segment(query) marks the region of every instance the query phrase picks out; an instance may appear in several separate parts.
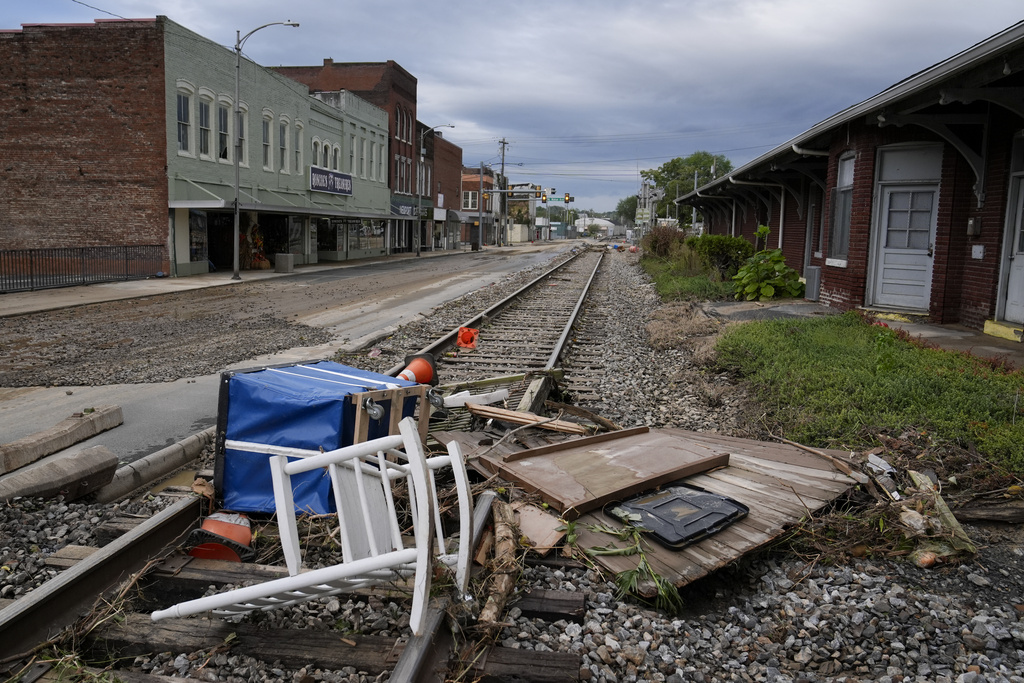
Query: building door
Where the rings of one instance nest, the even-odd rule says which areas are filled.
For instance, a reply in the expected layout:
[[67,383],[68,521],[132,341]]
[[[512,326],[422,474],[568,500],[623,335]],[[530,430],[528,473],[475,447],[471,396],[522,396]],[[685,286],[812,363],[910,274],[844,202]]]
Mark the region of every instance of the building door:
[[936,235],[939,188],[943,150],[942,145],[909,143],[889,146],[879,150],[875,195],[876,201],[872,233],[872,265],[870,269],[868,304],[926,313],[929,309]]
[[880,230],[878,252],[876,260],[875,304],[917,310],[927,310],[930,300],[938,192],[938,185],[920,185],[904,186],[884,186],[880,199]]
[[1009,322],[1024,323],[1024,178],[1016,176],[1013,180],[1013,191],[1011,195],[1014,199],[1011,217],[1013,229],[1013,241],[1008,250],[1008,260],[1006,292],[1005,297],[1004,319]]

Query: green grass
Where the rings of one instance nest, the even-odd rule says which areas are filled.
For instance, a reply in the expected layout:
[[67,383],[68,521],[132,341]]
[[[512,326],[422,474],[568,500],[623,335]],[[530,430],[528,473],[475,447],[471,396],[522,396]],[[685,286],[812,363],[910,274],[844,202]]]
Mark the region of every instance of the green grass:
[[733,299],[733,287],[731,282],[717,281],[704,272],[698,262],[696,266],[687,259],[650,257],[644,257],[641,261],[642,266],[652,279],[659,294],[664,301],[713,300]]
[[717,345],[718,363],[744,377],[767,412],[768,427],[792,440],[818,447],[862,448],[876,443],[877,434],[897,435],[909,429],[928,432],[932,439],[970,448],[1021,475],[1024,471],[1024,374],[960,353],[920,347],[890,328],[868,324],[860,316],[850,313],[822,318],[748,323],[727,330]]

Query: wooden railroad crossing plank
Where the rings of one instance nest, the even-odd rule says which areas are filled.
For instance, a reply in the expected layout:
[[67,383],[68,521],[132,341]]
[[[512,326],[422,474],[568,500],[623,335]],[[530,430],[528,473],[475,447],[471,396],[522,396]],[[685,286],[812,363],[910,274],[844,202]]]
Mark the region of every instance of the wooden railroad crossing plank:
[[573,518],[611,502],[702,472],[729,464],[729,455],[704,446],[691,444],[660,430],[654,430],[644,433],[636,433],[594,444],[575,445],[570,440],[563,448],[510,462],[494,463],[504,478],[540,495],[542,499],[567,518]]

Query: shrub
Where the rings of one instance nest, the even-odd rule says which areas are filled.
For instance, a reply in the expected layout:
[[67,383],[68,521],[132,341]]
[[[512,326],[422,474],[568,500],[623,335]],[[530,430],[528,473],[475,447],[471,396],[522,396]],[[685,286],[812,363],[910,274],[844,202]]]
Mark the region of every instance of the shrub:
[[677,248],[684,240],[684,234],[678,230],[664,226],[656,226],[643,238],[642,245],[645,253],[662,258],[669,258]]
[[745,239],[731,236],[705,234],[700,236],[692,236],[686,239],[686,245],[700,256],[702,262],[707,269],[717,271],[724,281],[733,277],[744,262],[754,254],[753,245]]
[[[759,300],[777,298],[802,296],[804,292],[804,283],[800,282],[798,273],[785,264],[785,258],[780,249],[759,251],[749,258],[733,277],[736,299]],[[770,231],[768,226],[758,226],[757,237],[765,241]]]

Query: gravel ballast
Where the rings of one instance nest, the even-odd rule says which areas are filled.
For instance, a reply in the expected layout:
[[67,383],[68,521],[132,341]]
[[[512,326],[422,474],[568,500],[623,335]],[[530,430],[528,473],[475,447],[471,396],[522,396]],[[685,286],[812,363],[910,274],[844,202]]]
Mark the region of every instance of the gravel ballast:
[[[980,553],[959,566],[941,565],[924,570],[898,558],[865,557],[830,566],[811,558],[763,554],[683,589],[684,613],[671,616],[630,600],[619,600],[612,578],[584,568],[527,566],[518,585],[585,593],[587,611],[580,623],[525,618],[513,604],[495,641],[504,647],[580,655],[580,679],[607,683],[631,681],[934,681],[939,682],[1024,681],[1024,553],[1017,528],[1007,527],[966,527]],[[606,364],[596,399],[581,404],[623,426],[668,426],[746,436],[746,395],[724,375],[709,374],[693,362],[693,345],[656,349],[648,345],[646,327],[660,302],[630,253],[609,253],[574,343],[590,348],[600,345]],[[43,558],[66,543],[90,544],[96,525],[118,513],[147,515],[167,504],[171,497],[147,497],[140,501],[113,506],[23,499],[0,509],[0,597],[17,598],[56,572],[43,566]],[[160,653],[124,663],[147,673],[226,681],[372,681],[388,679],[351,670],[289,669],[238,654]],[[446,305],[343,363],[378,371],[396,365],[403,356],[477,313],[483,300],[498,301],[531,277],[523,274]],[[315,629],[344,628],[369,634],[408,635],[404,605],[384,600],[341,597],[258,616],[270,624],[286,623]]]

